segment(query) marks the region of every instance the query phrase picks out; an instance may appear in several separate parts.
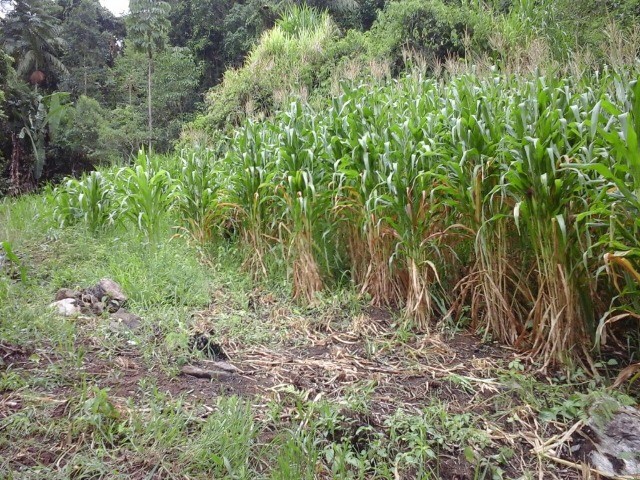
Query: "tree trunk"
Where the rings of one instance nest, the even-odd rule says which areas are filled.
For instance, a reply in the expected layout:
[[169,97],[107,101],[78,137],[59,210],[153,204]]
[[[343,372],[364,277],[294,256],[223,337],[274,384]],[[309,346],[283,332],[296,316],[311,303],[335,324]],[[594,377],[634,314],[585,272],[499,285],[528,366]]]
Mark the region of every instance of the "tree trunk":
[[12,153],[9,173],[10,183],[10,187],[9,191],[11,195],[16,195],[20,193],[20,177],[22,152],[18,137],[14,132],[11,133],[12,143]]
[[[35,66],[35,70],[37,71],[39,70],[38,65],[38,61],[36,57]],[[35,89],[36,96],[38,93],[38,83],[35,83]]]
[[149,128],[148,136],[149,134],[148,143],[149,153],[151,152],[152,146],[152,93],[152,55],[149,51],[148,61],[149,59],[148,66],[148,130]]
[[23,163],[24,151],[20,138],[15,132],[11,132],[12,146],[12,150],[11,161],[9,169],[9,176],[10,182],[9,195],[18,195],[32,190],[34,186],[31,178],[31,174]]

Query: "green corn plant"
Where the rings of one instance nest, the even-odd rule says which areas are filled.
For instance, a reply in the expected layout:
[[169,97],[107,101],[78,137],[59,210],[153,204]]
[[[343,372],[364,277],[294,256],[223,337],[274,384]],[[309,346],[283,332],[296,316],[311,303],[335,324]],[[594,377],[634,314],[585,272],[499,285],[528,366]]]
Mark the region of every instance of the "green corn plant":
[[210,151],[183,153],[180,158],[182,166],[181,173],[176,182],[176,206],[179,218],[184,227],[195,240],[202,244],[210,242],[220,230],[224,228],[224,207],[221,201],[221,184],[220,173]]
[[629,82],[617,74],[610,77],[611,92],[602,92],[601,99],[592,110],[589,136],[605,140],[600,152],[600,161],[582,165],[584,169],[598,174],[602,182],[594,185],[601,192],[599,196],[604,210],[603,216],[609,219],[608,230],[596,245],[601,248],[604,268],[617,294],[612,300],[611,306],[601,318],[596,333],[596,345],[606,343],[606,327],[624,318],[640,319],[640,303],[637,299],[640,286],[640,200],[640,83],[637,79]]
[[273,235],[272,221],[269,220],[271,210],[273,185],[272,180],[274,175],[273,160],[270,152],[272,147],[268,143],[269,139],[267,130],[248,120],[234,137],[233,146],[228,152],[225,161],[231,168],[228,174],[229,184],[228,205],[232,213],[232,220],[238,224],[243,242],[249,249],[245,266],[256,279],[267,277],[267,258],[270,252]]
[[158,158],[149,157],[141,151],[132,167],[123,168],[118,173],[115,181],[120,203],[119,209],[123,217],[130,220],[147,238],[151,242],[157,242],[159,238],[167,212],[174,203],[176,192],[175,186],[172,182],[169,173],[160,166]]
[[518,270],[512,267],[514,253],[524,255],[516,242],[515,230],[508,222],[509,202],[500,192],[499,185],[503,171],[501,150],[506,126],[506,109],[512,94],[513,85],[507,82],[497,85],[492,79],[481,81],[471,77],[464,77],[451,84],[445,96],[454,100],[449,103],[446,113],[451,126],[451,145],[450,160],[442,164],[438,171],[441,184],[440,192],[446,205],[457,214],[462,234],[466,233],[473,238],[473,257],[468,260],[468,271],[456,286],[457,299],[447,313],[459,318],[468,304],[473,327],[482,329],[487,333],[508,344],[515,344],[523,331],[527,312],[516,297],[528,294]]
[[[402,289],[389,261],[393,251],[393,234],[390,228],[379,218],[375,200],[387,191],[386,174],[381,158],[385,150],[385,139],[381,136],[388,125],[395,121],[393,106],[385,89],[379,89],[372,94],[363,88],[347,90],[344,95],[334,101],[329,114],[329,123],[327,131],[329,138],[327,150],[330,154],[335,170],[332,183],[335,187],[334,208],[338,224],[344,231],[351,267],[351,277],[361,293],[369,295],[373,305],[400,305],[403,299]],[[370,98],[367,102],[363,101],[368,93]]]
[[[6,241],[2,241],[0,244],[0,250],[5,253],[1,255],[4,257],[10,262],[10,267],[9,271],[10,273],[15,269],[19,274],[21,280],[23,284],[27,283],[28,279],[27,268],[13,250],[11,242]],[[1,264],[2,268],[5,265]],[[2,273],[1,269],[0,273]]]
[[95,232],[115,222],[117,212],[114,207],[114,188],[111,180],[99,171],[94,171],[80,180],[74,179],[67,179],[63,185],[54,189],[54,217],[61,227],[67,226],[83,221],[91,231]]
[[[211,201],[182,199],[185,217],[204,219],[207,204],[222,214],[221,222],[234,222],[248,251],[247,266],[262,279],[273,265],[287,265],[294,298],[308,303],[326,283],[349,275],[357,289],[378,305],[404,306],[407,319],[418,329],[425,331],[439,318],[470,312],[473,326],[540,359],[543,366],[589,360],[596,318],[606,311],[608,302],[615,307],[604,322],[622,313],[638,315],[632,294],[640,277],[638,246],[638,111],[636,85],[628,73],[604,72],[571,80],[496,75],[482,78],[467,74],[444,83],[412,77],[374,88],[343,85],[344,91],[323,110],[297,104],[271,119],[256,123],[248,122],[236,132],[216,180],[181,180],[208,195]],[[600,281],[599,271],[609,271],[609,283]]]
[[[392,229],[396,241],[393,255],[389,260],[399,266],[404,272],[403,282],[405,315],[418,330],[427,331],[436,311],[444,312],[444,306],[447,301],[442,285],[441,269],[444,256],[442,249],[444,238],[447,232],[446,213],[437,196],[433,173],[433,164],[440,156],[436,145],[425,143],[420,145],[418,152],[413,142],[408,141],[403,148],[396,150],[397,154],[385,158],[384,161],[389,162],[389,174],[388,179],[389,193],[380,199],[379,206],[384,213],[383,219]],[[401,136],[399,127],[395,135]],[[390,128],[395,131],[396,126]]]
[[296,102],[291,105],[290,110],[281,116],[282,127],[278,133],[275,166],[280,173],[276,178],[275,196],[279,201],[280,214],[278,227],[280,243],[285,248],[283,258],[290,265],[294,299],[307,303],[313,302],[316,294],[322,290],[324,286],[319,262],[316,253],[318,246],[316,239],[322,226],[329,207],[328,198],[323,187],[327,183],[326,178],[328,172],[322,142],[318,140],[324,131],[314,121],[314,116],[303,108],[301,103]]
[[75,224],[80,220],[79,209],[76,208],[75,201],[77,196],[72,193],[75,189],[75,183],[77,180],[66,181],[64,188],[59,186],[53,189],[51,200],[54,206],[54,210],[53,212],[54,218],[61,228],[67,226]]
[[589,208],[582,178],[575,169],[563,169],[560,164],[573,161],[585,139],[576,133],[576,124],[584,120],[586,112],[576,114],[574,100],[568,89],[546,84],[544,77],[530,83],[513,110],[512,129],[506,139],[510,164],[504,177],[506,194],[511,195],[515,202],[513,214],[517,226],[535,259],[530,271],[532,281],[536,287],[535,298],[528,317],[532,355],[542,359],[544,366],[554,363],[568,363],[575,359],[589,358],[588,328],[593,325],[593,311],[591,300],[593,285],[584,257],[589,245],[588,231],[585,227],[585,213]]

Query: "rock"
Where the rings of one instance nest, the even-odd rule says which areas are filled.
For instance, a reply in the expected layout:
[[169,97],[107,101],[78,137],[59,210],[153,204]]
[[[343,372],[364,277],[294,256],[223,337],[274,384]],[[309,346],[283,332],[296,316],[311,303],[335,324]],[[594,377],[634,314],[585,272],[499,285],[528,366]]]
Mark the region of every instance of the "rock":
[[105,308],[105,304],[102,302],[96,302],[91,305],[91,307],[92,313],[97,316],[101,316],[103,313]]
[[83,300],[90,311],[93,315],[100,316],[103,314],[105,308],[105,304],[93,295],[83,296]]
[[611,398],[605,398],[593,405],[589,411],[590,416],[587,422],[587,426],[582,433],[588,436],[589,444],[585,455],[593,467],[610,476],[640,476],[640,413],[637,409],[621,405],[615,400]]
[[131,330],[135,330],[141,326],[142,318],[134,314],[130,313],[123,309],[119,309],[119,310],[111,315],[111,318],[125,326]]
[[128,328],[133,329],[138,328],[140,322],[140,318],[127,312],[121,308],[127,299],[119,284],[109,279],[103,279],[92,287],[85,289],[81,291],[65,288],[58,290],[55,297],[57,307],[60,314],[67,316],[74,315],[80,313],[87,315],[102,316],[105,310],[113,315],[119,312],[126,314],[121,318],[115,317]]
[[87,315],[98,316],[102,316],[104,309],[104,303],[95,300],[92,302],[87,302],[80,300],[78,303],[80,307],[83,314]]
[[80,300],[86,305],[90,305],[99,301],[94,295],[88,294],[83,292],[80,296]]
[[223,370],[212,370],[204,369],[190,365],[186,365],[181,368],[181,373],[187,375],[205,379],[224,378],[230,377],[232,374],[231,372]]
[[97,298],[93,295],[83,292],[85,293],[79,293],[76,297],[77,304],[80,308],[83,314],[88,315],[101,316],[104,310],[104,304]]
[[107,278],[100,280],[100,282],[90,289],[92,294],[101,300],[105,297],[107,297],[111,300],[117,302],[120,306],[127,301],[127,297],[124,293],[120,285],[112,280]]
[[106,304],[105,307],[108,312],[112,314],[118,312],[121,308],[121,304],[120,302],[115,300],[109,299]]
[[77,304],[76,299],[72,298],[67,298],[55,302],[49,305],[50,308],[56,309],[58,314],[68,317],[78,315],[81,313],[81,308]]
[[80,295],[80,292],[79,292],[75,290],[66,288],[59,289],[55,296],[55,301],[58,301],[66,299],[70,299],[75,298]]

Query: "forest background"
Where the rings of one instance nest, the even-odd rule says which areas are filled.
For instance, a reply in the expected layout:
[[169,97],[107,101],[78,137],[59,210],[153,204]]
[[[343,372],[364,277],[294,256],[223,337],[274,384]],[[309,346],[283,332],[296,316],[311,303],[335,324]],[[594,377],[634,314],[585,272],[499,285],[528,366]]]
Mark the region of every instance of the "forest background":
[[[300,2],[289,0],[134,1],[129,15],[117,18],[96,0],[4,0],[1,5],[7,13],[0,21],[0,195],[31,190],[43,182],[88,170],[99,163],[126,162],[146,143],[161,153],[186,145],[209,143],[220,132],[231,129],[247,117],[266,117],[295,97],[317,104],[335,92],[339,81],[372,75],[387,78],[396,77],[417,63],[422,65],[433,75],[439,75],[446,64],[450,70],[472,64],[499,65],[502,69],[533,70],[563,63],[592,70],[620,59],[620,42],[633,46],[634,26],[640,10],[639,1],[498,0],[486,2],[463,0],[361,0],[309,1],[307,5],[328,11],[330,22],[307,43],[296,40],[298,48],[288,48],[281,38],[270,37],[261,45],[257,44],[287,8]],[[145,28],[154,30],[152,63],[138,40],[146,35]],[[159,8],[153,24],[145,25],[141,15]]]

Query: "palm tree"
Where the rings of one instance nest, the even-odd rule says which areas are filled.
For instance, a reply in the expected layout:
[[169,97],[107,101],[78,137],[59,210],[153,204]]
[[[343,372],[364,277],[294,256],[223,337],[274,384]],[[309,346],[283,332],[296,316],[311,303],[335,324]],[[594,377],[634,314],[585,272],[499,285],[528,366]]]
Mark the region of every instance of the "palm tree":
[[168,18],[170,6],[167,2],[156,0],[130,0],[129,5],[130,14],[127,19],[127,32],[132,43],[134,50],[147,56],[148,64],[148,121],[149,151],[152,146],[152,76],[154,55],[166,47],[168,33],[170,25]]
[[[45,3],[40,0],[14,0],[10,2],[0,0],[3,7],[8,4],[6,16],[1,21],[0,45],[6,53],[13,57],[18,78],[30,80],[35,86],[35,95],[29,99],[22,99],[14,114],[22,119],[22,126],[15,125],[11,133],[12,143],[12,154],[11,171],[12,189],[16,192],[22,191],[27,184],[31,183],[29,179],[38,180],[42,174],[46,158],[45,151],[46,137],[64,107],[60,104],[58,96],[41,97],[38,93],[38,85],[43,83],[49,73],[67,73],[64,65],[58,57],[64,44],[59,34],[59,21],[47,12]],[[29,178],[22,178],[24,147],[23,142],[27,137],[30,141],[33,151],[34,161],[30,168]]]
[[16,71],[21,77],[30,79],[37,86],[45,80],[47,71],[56,71],[60,73],[66,73],[66,68],[58,57],[64,46],[64,42],[59,34],[59,21],[54,17],[45,11],[44,6],[37,0],[16,0],[12,9],[6,16],[2,22],[3,31],[1,41],[6,52],[13,57],[16,63]]

